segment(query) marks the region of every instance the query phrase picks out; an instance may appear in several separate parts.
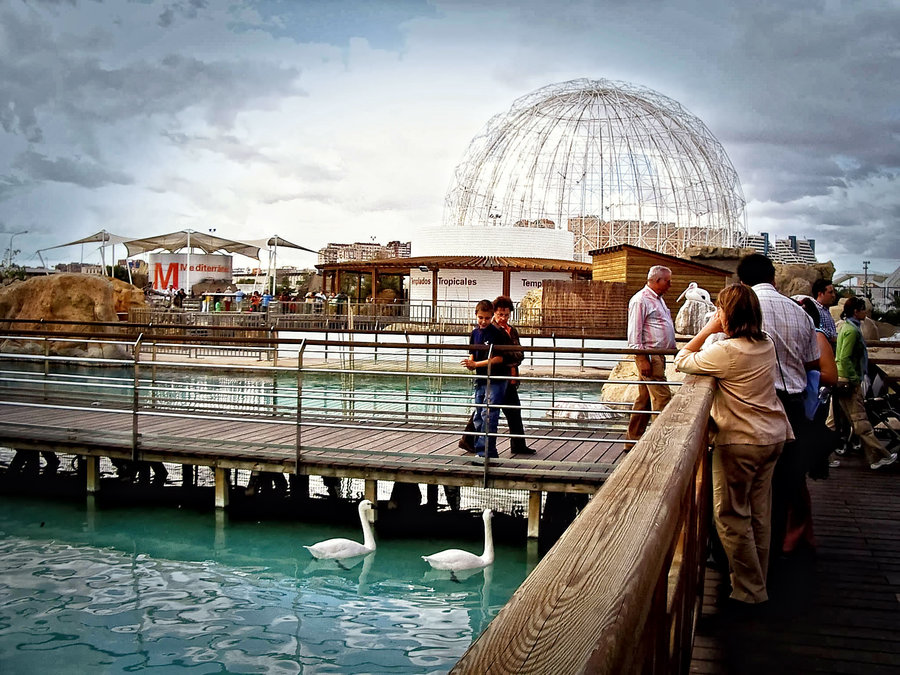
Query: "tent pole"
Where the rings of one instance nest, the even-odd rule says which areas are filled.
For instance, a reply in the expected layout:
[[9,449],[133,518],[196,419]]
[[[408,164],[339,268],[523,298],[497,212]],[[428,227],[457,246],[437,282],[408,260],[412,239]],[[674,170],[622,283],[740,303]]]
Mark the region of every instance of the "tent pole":
[[186,287],[186,293],[192,298],[191,275],[191,230],[187,229],[187,254]]

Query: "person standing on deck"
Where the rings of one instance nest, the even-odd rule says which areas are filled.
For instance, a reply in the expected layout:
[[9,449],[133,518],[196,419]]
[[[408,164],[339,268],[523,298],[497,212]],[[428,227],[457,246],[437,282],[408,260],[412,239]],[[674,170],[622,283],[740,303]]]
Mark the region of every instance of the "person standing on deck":
[[[800,528],[798,516],[805,513],[809,521],[805,526],[812,533],[812,523],[806,476],[809,466],[809,450],[810,432],[804,404],[804,393],[807,381],[806,370],[819,370],[820,353],[813,322],[802,307],[794,301],[778,292],[774,285],[775,277],[774,263],[767,256],[755,253],[742,257],[737,268],[737,274],[743,284],[751,287],[757,296],[762,314],[762,328],[774,343],[776,359],[775,387],[790,422],[795,440],[786,442],[783,451],[776,464],[773,483],[772,528],[772,549],[777,554],[782,552],[790,513],[796,528]],[[811,533],[807,539],[811,545]]]
[[817,279],[812,285],[811,294],[819,313],[820,319],[819,328],[828,340],[832,347],[832,352],[836,346],[837,336],[837,330],[835,322],[828,308],[835,305],[837,301],[836,291],[831,280],[827,279]]
[[[756,604],[768,601],[766,585],[769,556],[773,472],[785,441],[792,438],[791,429],[782,404],[775,392],[776,366],[774,344],[761,330],[762,318],[758,300],[750,288],[737,284],[726,288],[719,294],[716,313],[703,329],[675,356],[676,367],[682,372],[716,377],[717,385],[710,413],[714,451],[712,457],[713,513],[716,527],[729,561],[732,588],[731,599],[741,603]],[[703,348],[707,338],[723,331],[728,337]]]
[[[513,454],[534,454],[534,450],[527,445],[522,417],[521,403],[518,393],[518,380],[511,379],[507,382],[502,411],[507,420],[510,434],[510,449]],[[520,346],[518,330],[508,323],[514,306],[510,297],[501,295],[493,301],[494,313],[492,324],[506,333],[513,345]],[[515,378],[518,374],[518,369],[524,358],[524,352],[518,351],[503,352],[504,363],[509,369],[510,378]],[[476,452],[473,436],[467,433],[459,440],[459,447],[471,452]],[[474,432],[474,412],[466,427],[465,432]]]
[[[640,349],[675,349],[675,331],[671,313],[661,296],[671,287],[671,269],[658,265],[650,268],[645,286],[631,298],[629,303],[627,336],[629,347]],[[671,399],[671,391],[667,384],[639,384],[637,397],[633,405],[633,410],[625,439],[636,440],[641,438],[649,422],[650,415],[635,411],[646,411],[650,405],[654,411],[661,411]],[[665,381],[665,356],[637,354],[634,357],[640,380],[653,381]]]
[[862,389],[862,384],[868,369],[868,356],[866,344],[861,332],[860,323],[866,318],[867,310],[864,298],[852,297],[846,300],[843,306],[842,316],[845,320],[838,335],[836,358],[838,377],[838,385],[834,391],[835,406],[840,408],[852,427],[852,431],[859,439],[865,454],[866,462],[873,471],[895,463],[898,457],[896,452],[890,453],[877,437],[866,413]]
[[[498,457],[496,435],[501,405],[504,399],[509,371],[502,354],[493,354],[484,350],[473,350],[468,357],[460,362],[469,370],[475,370],[478,376],[474,384],[474,398],[475,410],[474,417],[475,431],[479,432],[474,445],[479,457]],[[507,333],[492,323],[494,308],[491,300],[483,299],[476,304],[476,327],[472,332],[469,345],[511,345],[511,341]],[[485,433],[490,435],[485,443]],[[486,379],[489,372],[493,379]]]

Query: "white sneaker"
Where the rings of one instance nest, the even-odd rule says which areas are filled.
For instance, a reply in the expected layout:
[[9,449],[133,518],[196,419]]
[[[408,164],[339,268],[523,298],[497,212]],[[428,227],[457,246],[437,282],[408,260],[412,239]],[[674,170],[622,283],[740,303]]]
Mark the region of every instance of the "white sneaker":
[[896,462],[898,458],[898,454],[895,452],[870,465],[871,470],[876,470],[884,466],[888,466]]

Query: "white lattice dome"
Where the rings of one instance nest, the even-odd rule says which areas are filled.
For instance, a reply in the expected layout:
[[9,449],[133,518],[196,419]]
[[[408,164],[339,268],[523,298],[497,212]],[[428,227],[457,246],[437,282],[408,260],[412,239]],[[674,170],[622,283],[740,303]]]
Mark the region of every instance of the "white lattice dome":
[[651,90],[622,82],[582,79],[546,86],[515,101],[508,112],[493,117],[473,140],[456,171],[445,201],[444,226],[520,227],[568,230],[574,235],[574,258],[584,260],[591,249],[627,243],[678,256],[689,245],[733,246],[746,230],[743,195],[737,175],[723,148],[702,121],[673,100]]

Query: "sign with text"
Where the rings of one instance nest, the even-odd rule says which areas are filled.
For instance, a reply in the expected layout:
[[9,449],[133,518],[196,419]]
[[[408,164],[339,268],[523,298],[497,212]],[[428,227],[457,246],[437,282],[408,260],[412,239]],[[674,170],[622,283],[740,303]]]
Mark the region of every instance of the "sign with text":
[[541,291],[543,284],[543,280],[558,280],[562,281],[571,280],[571,273],[557,272],[527,271],[529,272],[510,272],[510,297],[513,302],[520,302],[528,292],[532,290]]
[[[489,270],[439,270],[437,277],[437,297],[439,302],[448,301],[470,302],[474,303],[484,298],[493,299],[502,292],[503,276],[501,272]],[[431,302],[433,290],[433,272],[413,269],[410,272],[410,300]]]
[[221,281],[223,286],[232,283],[232,256],[216,254],[181,254],[161,253],[149,255],[150,278],[154,290],[164,291],[171,287],[175,289],[184,288],[186,292],[190,293],[191,289],[187,287],[188,283],[193,284],[205,280]]

